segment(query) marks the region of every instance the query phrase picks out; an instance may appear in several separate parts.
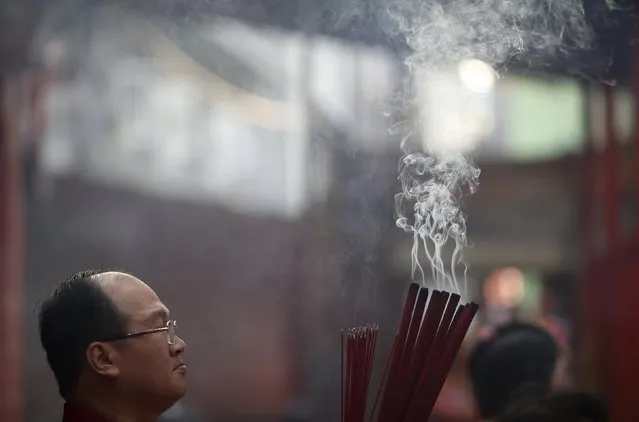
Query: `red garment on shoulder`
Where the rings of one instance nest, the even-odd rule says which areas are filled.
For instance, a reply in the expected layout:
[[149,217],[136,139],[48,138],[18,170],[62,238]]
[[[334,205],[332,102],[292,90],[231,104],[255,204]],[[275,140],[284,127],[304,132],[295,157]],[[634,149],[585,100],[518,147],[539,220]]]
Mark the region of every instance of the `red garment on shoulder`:
[[64,413],[62,422],[109,422],[106,418],[93,410],[82,407],[76,406],[66,403],[64,406]]

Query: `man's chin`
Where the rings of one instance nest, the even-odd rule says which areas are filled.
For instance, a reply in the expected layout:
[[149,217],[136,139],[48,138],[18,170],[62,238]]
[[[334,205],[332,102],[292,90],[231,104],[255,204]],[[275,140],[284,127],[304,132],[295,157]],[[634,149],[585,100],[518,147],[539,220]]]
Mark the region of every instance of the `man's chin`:
[[175,405],[185,396],[186,392],[186,385],[185,381],[180,384],[174,382],[170,389],[165,391],[162,397],[157,397],[159,406],[162,404],[163,412],[167,411]]
[[178,401],[180,399],[186,394],[187,390],[187,382],[185,378],[183,376],[183,378],[175,380],[173,389],[177,398]]

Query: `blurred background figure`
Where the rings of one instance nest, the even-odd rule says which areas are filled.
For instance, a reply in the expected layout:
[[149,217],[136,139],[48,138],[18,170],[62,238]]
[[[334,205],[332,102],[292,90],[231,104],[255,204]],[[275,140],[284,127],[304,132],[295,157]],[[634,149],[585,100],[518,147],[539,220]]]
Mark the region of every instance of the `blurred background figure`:
[[[38,340],[36,307],[59,279],[79,268],[121,267],[148,280],[180,320],[180,333],[189,344],[189,394],[162,418],[176,422],[338,421],[340,416],[339,329],[371,321],[380,325],[375,376],[379,378],[412,273],[413,237],[397,227],[398,162],[408,147],[459,159],[450,180],[465,180],[476,166],[482,171],[475,195],[451,195],[469,243],[457,272],[465,299],[478,301],[482,307],[446,382],[432,421],[471,422],[476,415],[468,361],[483,328],[518,322],[544,326],[558,346],[555,383],[602,393],[614,422],[639,420],[630,385],[639,377],[638,290],[634,275],[639,271],[637,81],[636,19],[633,1],[582,0],[501,2],[422,0],[261,0],[118,1],[106,0],[7,0],[0,3],[0,361],[7,367],[0,381],[1,422],[50,422],[62,405]],[[446,264],[453,261],[449,244],[441,249]],[[424,265],[426,282],[431,276],[430,265]]]
[[530,324],[513,323],[498,328],[486,338],[480,340],[470,355],[469,364],[469,372],[481,420],[494,420],[510,402],[514,394],[521,388],[531,384],[535,385],[543,391],[550,391],[557,370],[562,370],[557,366],[559,350],[551,335],[541,328]]
[[513,400],[506,408],[502,415],[495,420],[501,422],[558,422],[562,421],[569,422],[608,422],[609,416],[605,405],[597,395],[570,390],[550,393],[544,393],[540,390],[532,389]]

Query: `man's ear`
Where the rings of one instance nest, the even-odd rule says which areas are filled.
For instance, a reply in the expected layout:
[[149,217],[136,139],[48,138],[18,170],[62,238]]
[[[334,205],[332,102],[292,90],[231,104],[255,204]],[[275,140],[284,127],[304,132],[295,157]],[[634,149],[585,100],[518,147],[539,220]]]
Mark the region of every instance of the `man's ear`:
[[108,344],[100,342],[93,342],[88,347],[86,351],[86,356],[88,364],[96,373],[109,377],[117,377],[119,374],[119,368],[117,364],[117,352],[113,347]]

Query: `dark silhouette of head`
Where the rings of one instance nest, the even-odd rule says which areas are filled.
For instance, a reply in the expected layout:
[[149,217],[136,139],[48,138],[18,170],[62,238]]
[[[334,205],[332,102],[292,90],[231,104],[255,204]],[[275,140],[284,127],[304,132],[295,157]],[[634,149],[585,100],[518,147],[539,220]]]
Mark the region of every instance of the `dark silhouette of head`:
[[170,319],[169,311],[149,286],[133,276],[122,272],[91,271],[77,273],[62,282],[42,304],[39,317],[40,337],[50,366],[56,378],[61,396],[68,402],[91,406],[105,413],[115,411],[133,416],[148,416],[161,413],[182,397],[186,389],[186,379],[184,367],[177,368],[182,363],[181,356],[185,349],[185,343],[175,335],[174,324]]
[[495,422],[607,422],[609,418],[606,404],[597,396],[589,393],[574,391],[564,391],[542,394],[538,393],[519,395],[509,404]]
[[608,409],[604,401],[596,395],[589,393],[577,391],[566,391],[564,392],[557,392],[550,395],[546,400],[551,411],[559,416],[561,421],[590,422],[606,422],[610,419]]
[[477,344],[470,357],[469,370],[475,396],[481,417],[485,419],[493,419],[503,410],[517,390],[527,385],[534,385],[545,391],[549,390],[558,358],[558,348],[552,336],[545,330],[535,325],[522,323],[511,323],[498,328],[492,337]]

